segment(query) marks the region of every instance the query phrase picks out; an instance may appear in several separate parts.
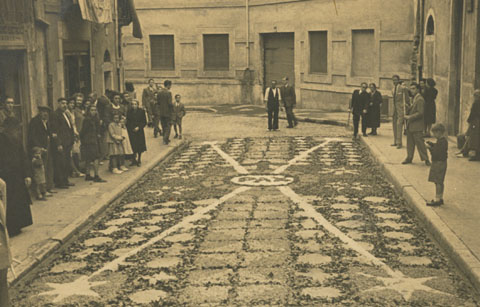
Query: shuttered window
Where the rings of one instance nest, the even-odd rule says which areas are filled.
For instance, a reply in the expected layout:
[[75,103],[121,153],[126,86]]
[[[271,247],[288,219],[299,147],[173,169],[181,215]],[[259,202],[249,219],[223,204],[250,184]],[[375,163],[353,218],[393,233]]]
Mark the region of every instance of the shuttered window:
[[309,31],[310,55],[310,73],[328,73],[328,42],[327,37],[328,39],[327,31]]
[[174,35],[150,35],[151,60],[151,70],[175,70],[174,53]]
[[204,61],[204,70],[229,71],[229,38],[228,34],[209,34],[207,35],[203,35]]

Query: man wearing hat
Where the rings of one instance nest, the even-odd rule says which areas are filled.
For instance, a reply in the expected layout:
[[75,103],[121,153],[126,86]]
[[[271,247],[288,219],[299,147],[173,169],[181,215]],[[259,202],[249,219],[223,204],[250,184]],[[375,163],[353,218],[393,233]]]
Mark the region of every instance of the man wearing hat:
[[29,122],[28,133],[28,151],[31,157],[32,156],[34,147],[40,147],[46,150],[42,156],[45,168],[46,188],[48,193],[47,196],[51,196],[51,193],[56,193],[53,191],[54,183],[53,154],[53,145],[55,142],[56,135],[49,121],[51,110],[48,106],[38,106],[39,113]]

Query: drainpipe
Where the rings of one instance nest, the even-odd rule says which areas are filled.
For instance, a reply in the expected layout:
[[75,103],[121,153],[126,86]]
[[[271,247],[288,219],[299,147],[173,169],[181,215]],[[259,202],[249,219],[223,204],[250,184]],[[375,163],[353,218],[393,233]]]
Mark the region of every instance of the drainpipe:
[[249,31],[249,0],[246,0],[245,4],[246,12],[246,65],[247,69],[249,68],[250,64],[250,52],[249,48],[250,48],[249,42],[250,38]]
[[420,0],[420,19],[421,17],[420,23],[419,36],[420,34],[419,59],[419,65],[418,63],[419,72],[418,70],[419,75],[419,79],[424,77],[423,76],[424,58],[424,48],[425,28],[425,0]]

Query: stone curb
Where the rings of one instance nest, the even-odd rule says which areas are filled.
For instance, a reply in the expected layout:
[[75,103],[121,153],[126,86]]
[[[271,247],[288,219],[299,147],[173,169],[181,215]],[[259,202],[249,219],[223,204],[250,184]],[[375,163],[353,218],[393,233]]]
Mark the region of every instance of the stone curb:
[[444,250],[454,262],[461,271],[480,293],[480,262],[469,249],[454,232],[447,225],[435,211],[434,209],[425,205],[426,201],[422,196],[406,179],[401,173],[398,165],[394,165],[386,162],[386,158],[381,153],[375,144],[366,138],[361,138],[361,142],[370,152],[385,174],[394,185],[397,191],[406,199],[408,204],[414,211],[416,216],[437,242]]
[[176,152],[185,146],[188,142],[184,140],[177,145],[169,148],[167,150],[146,163],[144,168],[138,173],[123,182],[112,190],[105,193],[97,199],[95,205],[93,206],[81,216],[76,219],[70,224],[49,239],[43,244],[35,250],[33,254],[23,261],[20,265],[15,268],[16,277],[8,279],[11,287],[26,275],[38,266],[44,260],[62,247],[62,245],[78,233],[86,226],[92,222],[107,209],[109,205],[121,196],[125,191],[136,183],[144,175],[162,161],[167,159]]

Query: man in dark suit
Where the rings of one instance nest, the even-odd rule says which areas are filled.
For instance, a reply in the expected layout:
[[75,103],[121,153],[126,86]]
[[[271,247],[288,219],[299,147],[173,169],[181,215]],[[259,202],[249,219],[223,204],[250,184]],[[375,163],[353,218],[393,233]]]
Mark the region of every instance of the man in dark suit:
[[289,84],[289,78],[284,76],[283,80],[284,84],[281,88],[281,96],[283,100],[284,105],[287,118],[288,124],[287,128],[293,128],[293,127],[298,125],[298,122],[293,112],[293,110],[296,105],[296,97],[295,88]]
[[164,80],[164,88],[160,90],[157,94],[157,103],[156,107],[159,114],[163,133],[163,142],[166,146],[170,142],[169,138],[171,129],[171,118],[173,110],[173,99],[170,90],[172,83],[170,80]]
[[59,98],[58,101],[59,106],[55,112],[52,121],[52,123],[57,134],[57,138],[56,147],[54,151],[55,160],[54,179],[56,187],[61,188],[67,188],[75,184],[69,182],[68,178],[70,174],[71,156],[71,152],[74,142],[74,133],[73,124],[66,113],[67,107],[67,98]]
[[[33,154],[33,148],[38,146],[46,150],[42,157],[45,169],[46,185],[47,192],[52,193],[56,193],[52,190],[54,186],[54,174],[53,149],[57,136],[54,132],[49,121],[51,110],[48,106],[38,106],[39,112],[30,122],[28,129],[28,151],[31,157]],[[47,194],[47,196],[51,196],[51,194]]]
[[352,138],[356,139],[358,135],[359,125],[360,119],[362,122],[362,132],[364,137],[367,137],[367,132],[366,134],[367,126],[366,118],[368,103],[369,105],[370,95],[367,91],[368,84],[364,82],[361,85],[361,89],[353,91],[351,102],[350,109],[353,115],[354,134]]
[[425,102],[423,97],[420,92],[420,85],[416,83],[412,83],[410,86],[410,91],[413,97],[413,102],[411,106],[407,109],[407,113],[404,117],[407,121],[407,158],[401,164],[407,164],[412,163],[413,158],[415,150],[415,147],[417,147],[421,160],[424,161],[427,166],[430,166],[430,162],[428,156],[426,146],[423,139],[424,119],[424,108]]
[[276,86],[276,81],[272,79],[271,83],[271,87],[267,87],[265,94],[264,100],[266,104],[267,108],[268,116],[268,131],[277,131],[279,127],[278,124],[279,104],[282,99],[280,90]]

